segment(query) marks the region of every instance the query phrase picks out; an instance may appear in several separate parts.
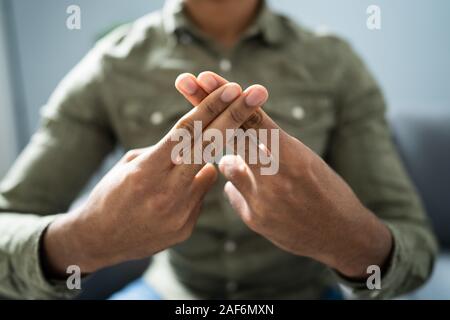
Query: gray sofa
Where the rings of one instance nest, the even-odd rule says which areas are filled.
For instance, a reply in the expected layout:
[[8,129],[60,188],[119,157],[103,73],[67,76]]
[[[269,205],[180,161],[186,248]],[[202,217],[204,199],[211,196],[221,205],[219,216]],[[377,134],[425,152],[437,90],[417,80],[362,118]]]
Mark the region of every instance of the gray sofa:
[[397,113],[391,116],[391,124],[398,149],[408,171],[418,190],[421,195],[439,241],[441,252],[436,264],[432,278],[425,286],[406,298],[413,299],[450,299],[450,107],[444,110],[423,109],[419,112],[413,112]]
[[395,114],[391,116],[391,126],[393,130],[395,140],[406,167],[410,174],[424,201],[426,208],[442,246],[444,248],[450,249],[450,108],[447,112],[441,111],[436,111],[429,113],[425,110],[421,113]]
[[[450,295],[444,296],[450,291],[450,286],[446,287],[450,280],[450,255],[445,253],[450,251],[450,112],[446,111],[429,113],[426,109],[420,113],[400,112],[390,116],[391,126],[398,149],[409,172],[423,199],[441,245],[442,253],[437,265],[436,272],[430,284],[410,297],[433,299],[445,298],[450,299]],[[78,299],[101,299],[109,297],[111,293],[115,292],[142,274],[149,262],[149,259],[126,263],[100,271],[86,280],[84,284],[84,290]]]

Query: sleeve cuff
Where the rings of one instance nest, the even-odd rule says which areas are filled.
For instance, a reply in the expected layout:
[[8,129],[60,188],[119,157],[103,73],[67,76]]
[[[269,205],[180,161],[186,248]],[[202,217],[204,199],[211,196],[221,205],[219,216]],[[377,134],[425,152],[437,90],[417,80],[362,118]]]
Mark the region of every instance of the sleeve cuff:
[[37,218],[33,217],[24,226],[24,230],[22,230],[23,240],[19,246],[19,250],[15,252],[12,258],[13,265],[16,271],[14,277],[18,278],[18,292],[21,297],[28,299],[68,299],[73,298],[81,291],[77,290],[69,290],[65,281],[55,281],[46,278],[42,269],[41,252],[41,242],[42,237],[50,223],[54,221],[59,216],[55,216],[41,217]]
[[385,223],[392,233],[393,239],[393,249],[389,260],[381,278],[381,289],[376,289],[370,290],[367,286],[366,282],[356,281],[346,278],[335,271],[333,272],[339,284],[341,285],[344,292],[350,292],[350,298],[363,299],[386,299],[395,297],[396,289],[401,283],[405,275],[402,267],[406,253],[405,251],[408,246],[404,245],[404,243],[402,235],[393,224]]

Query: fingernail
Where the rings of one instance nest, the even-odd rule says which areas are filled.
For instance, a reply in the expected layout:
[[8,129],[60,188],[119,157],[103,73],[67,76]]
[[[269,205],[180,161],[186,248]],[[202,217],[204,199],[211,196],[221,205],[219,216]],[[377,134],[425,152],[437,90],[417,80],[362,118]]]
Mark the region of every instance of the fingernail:
[[232,85],[228,85],[224,90],[221,96],[221,100],[226,103],[228,103],[236,99],[240,94],[241,93],[240,90],[239,86],[235,84],[230,84]]
[[267,90],[266,90],[261,86],[255,86],[251,87],[246,90],[246,95],[247,93],[245,100],[247,106],[252,107],[261,106],[267,100],[268,96]]
[[218,88],[218,83],[215,78],[211,75],[206,73],[201,73],[197,78],[199,83],[204,89],[210,93],[211,92]]
[[179,88],[185,93],[191,95],[195,94],[198,88],[197,84],[196,83],[191,77],[187,76],[182,78],[181,78],[178,83]]
[[219,163],[219,167],[225,175],[228,175],[229,171],[232,169],[236,162],[234,156],[230,155],[226,155],[222,157]]

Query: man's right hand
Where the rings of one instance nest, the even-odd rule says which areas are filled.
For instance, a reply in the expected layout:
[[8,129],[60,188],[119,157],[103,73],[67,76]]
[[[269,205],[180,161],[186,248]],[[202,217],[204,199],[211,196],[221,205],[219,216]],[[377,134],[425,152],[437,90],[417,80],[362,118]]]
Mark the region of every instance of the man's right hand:
[[[177,129],[185,129],[193,135],[194,121],[202,121],[203,129],[215,128],[219,130],[225,135],[225,129],[238,129],[247,118],[267,100],[267,91],[262,86],[257,86],[243,93],[239,85],[232,83],[220,87],[178,121],[174,128],[156,145],[148,148],[130,151],[119,162],[98,184],[92,192],[85,204],[76,210],[55,220],[48,228],[43,239],[43,256],[50,276],[64,276],[69,265],[78,265],[83,273],[90,273],[104,267],[129,260],[146,257],[186,240],[192,232],[200,212],[201,204],[205,195],[215,182],[217,175],[215,167],[210,164],[175,165],[171,158],[172,149],[178,143],[172,139],[177,133]],[[192,79],[186,75],[182,75],[177,79],[176,86],[190,92]],[[249,105],[247,101],[257,101],[257,104]]]

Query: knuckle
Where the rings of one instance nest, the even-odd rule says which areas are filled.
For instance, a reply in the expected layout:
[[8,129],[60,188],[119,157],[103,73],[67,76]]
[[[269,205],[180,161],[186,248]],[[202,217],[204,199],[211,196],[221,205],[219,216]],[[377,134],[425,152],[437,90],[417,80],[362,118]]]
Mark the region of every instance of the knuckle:
[[142,170],[139,166],[134,165],[130,165],[127,169],[128,169],[125,174],[125,178],[124,178],[126,183],[129,183],[134,186],[138,186],[142,184],[143,171]]
[[128,151],[127,151],[123,157],[123,159],[127,162],[129,162],[134,159],[137,155],[137,150],[130,150]]
[[194,135],[194,123],[188,118],[182,118],[176,127],[178,129],[186,130],[191,137],[195,136]]
[[213,146],[214,144],[214,142],[205,140],[206,141],[202,141],[202,148],[203,150],[210,146],[210,145]]
[[183,226],[183,227],[172,231],[173,235],[173,239],[174,239],[176,243],[180,243],[186,241],[192,234],[193,228],[187,226]]
[[263,116],[261,111],[259,110],[255,112],[245,121],[245,122],[243,126],[246,128],[250,128],[257,127],[262,123]]
[[216,157],[217,153],[219,150],[216,149],[217,146],[215,141],[203,141],[202,144],[202,150],[209,150],[211,154],[212,157]]
[[191,236],[193,232],[193,228],[191,226],[187,226],[180,231],[180,235],[181,241],[185,241],[189,239]]
[[189,215],[185,215],[187,216],[183,216],[178,219],[176,224],[175,225],[177,231],[183,230],[185,227],[189,218]]
[[248,215],[244,215],[242,218],[247,225],[253,230],[257,230],[259,225],[259,219],[256,215],[252,214],[246,214]]
[[188,215],[184,216],[180,216],[176,215],[178,216],[174,216],[170,224],[170,231],[174,232],[174,233],[178,234],[185,228],[188,218],[189,218]]
[[215,117],[219,114],[219,109],[215,101],[206,100],[202,105],[202,107],[210,116]]
[[239,124],[239,125],[245,121],[245,118],[242,111],[241,111],[236,108],[230,108],[229,111],[230,117],[235,124]]

